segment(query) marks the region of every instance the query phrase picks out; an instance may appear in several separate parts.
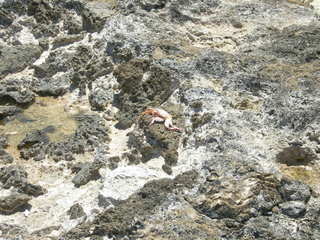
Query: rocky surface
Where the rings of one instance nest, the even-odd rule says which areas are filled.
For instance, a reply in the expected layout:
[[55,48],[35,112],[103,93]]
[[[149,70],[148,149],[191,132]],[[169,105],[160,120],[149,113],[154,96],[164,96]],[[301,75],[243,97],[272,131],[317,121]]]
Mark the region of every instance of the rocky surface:
[[[0,236],[9,239],[54,239],[59,240],[92,239],[173,239],[201,239],[320,240],[319,216],[320,198],[320,139],[319,96],[320,42],[319,1],[286,0],[278,1],[202,0],[0,0]],[[174,124],[183,129],[182,132],[168,132],[162,124],[148,125],[152,117],[139,114],[148,107],[161,107],[172,115]]]

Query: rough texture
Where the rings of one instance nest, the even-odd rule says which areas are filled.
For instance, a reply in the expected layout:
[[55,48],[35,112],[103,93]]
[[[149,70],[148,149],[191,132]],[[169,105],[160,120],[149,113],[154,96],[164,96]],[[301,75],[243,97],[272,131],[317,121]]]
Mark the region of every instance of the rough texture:
[[[196,239],[225,240],[320,240],[320,186],[320,142],[319,91],[320,47],[319,1],[287,0],[280,1],[270,0],[84,0],[0,0],[0,224],[0,235],[7,239],[87,239],[192,240]],[[167,131],[161,122],[148,126],[152,117],[139,115],[148,107],[159,107],[171,114],[173,123],[182,129],[181,133]]]

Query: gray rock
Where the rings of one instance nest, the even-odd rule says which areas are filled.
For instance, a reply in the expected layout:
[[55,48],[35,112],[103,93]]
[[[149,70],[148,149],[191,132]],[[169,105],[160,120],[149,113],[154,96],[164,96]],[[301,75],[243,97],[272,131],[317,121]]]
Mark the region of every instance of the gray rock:
[[76,187],[79,187],[88,183],[90,181],[97,180],[102,177],[101,176],[99,173],[99,170],[102,166],[102,164],[98,162],[92,162],[94,163],[90,163],[83,165],[81,169],[72,180],[72,181]]
[[4,148],[8,146],[8,141],[7,136],[0,135],[0,148]]
[[6,26],[10,25],[13,21],[13,16],[7,11],[3,9],[1,9],[0,12],[0,25]]
[[35,158],[33,159],[37,161],[44,159],[45,157],[46,150],[48,146],[49,140],[48,136],[42,131],[38,130],[34,130],[26,135],[26,136],[17,146],[20,151],[21,157],[25,159]]
[[41,56],[42,50],[39,46],[28,44],[30,45],[24,45],[11,47],[0,45],[0,77],[3,77],[10,73],[12,73],[17,72],[22,70],[31,64]]
[[[25,104],[27,104],[33,102],[35,97],[33,93],[28,89],[23,89],[18,86],[10,86],[6,87],[2,85],[2,87],[0,84],[1,89],[0,90],[0,100],[5,103]],[[5,109],[5,107],[3,110],[8,112],[6,113],[14,113],[14,111],[18,112],[20,110],[16,109],[9,108]]]
[[2,119],[9,116],[12,116],[22,111],[21,109],[15,106],[0,106],[0,119]]
[[86,215],[82,207],[79,203],[75,203],[77,204],[72,205],[68,211],[67,214],[70,215],[70,219],[76,219],[78,218]]
[[4,167],[0,168],[0,181],[2,184],[3,188],[8,189],[12,187],[13,187],[20,193],[22,193],[30,195],[36,197],[44,194],[48,191],[46,189],[38,185],[32,184],[27,181],[27,172],[20,166],[10,165],[12,166]]
[[13,162],[14,158],[7,152],[1,147],[0,148],[0,163],[3,164],[9,164]]
[[3,197],[0,197],[0,213],[3,214],[12,214],[18,211],[23,210],[23,207],[25,207],[31,199],[31,197],[25,194],[16,193],[12,193],[11,195]]
[[284,199],[287,201],[297,201],[308,202],[311,196],[311,190],[309,186],[301,182],[297,181],[292,181],[284,179],[281,182],[281,186],[279,189],[279,191]]
[[278,161],[289,166],[302,165],[307,165],[313,162],[317,157],[315,153],[310,148],[297,146],[291,146],[286,148],[285,148],[280,152],[276,156]]
[[290,201],[283,203],[279,205],[280,209],[281,209],[282,213],[290,217],[295,218],[303,217],[305,215],[306,211],[306,206],[304,202],[298,201]]

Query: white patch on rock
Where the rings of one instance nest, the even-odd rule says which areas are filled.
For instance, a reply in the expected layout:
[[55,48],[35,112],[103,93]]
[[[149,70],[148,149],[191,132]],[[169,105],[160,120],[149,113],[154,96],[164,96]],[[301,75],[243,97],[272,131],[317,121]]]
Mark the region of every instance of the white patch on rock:
[[143,187],[143,185],[152,180],[166,178],[167,176],[162,169],[157,170],[149,168],[143,164],[136,166],[131,166],[119,167],[113,171],[109,172],[105,178],[102,190],[101,189],[100,194],[106,198],[110,198],[118,200],[122,200],[127,199],[130,195],[134,193],[138,190]]
[[31,44],[38,45],[39,43],[39,42],[34,36],[31,32],[30,29],[26,28],[27,27],[22,26],[22,30],[16,34],[16,39],[22,44]]

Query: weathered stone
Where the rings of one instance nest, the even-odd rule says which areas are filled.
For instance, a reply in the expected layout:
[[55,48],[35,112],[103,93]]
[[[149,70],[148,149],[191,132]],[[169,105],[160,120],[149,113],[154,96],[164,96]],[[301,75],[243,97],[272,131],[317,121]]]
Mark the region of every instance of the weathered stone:
[[18,211],[23,209],[23,207],[25,207],[31,199],[31,197],[25,194],[16,193],[12,193],[11,195],[3,197],[0,197],[0,213],[3,214],[12,214]]
[[27,181],[27,173],[21,166],[17,166],[11,165],[12,166],[4,167],[0,168],[0,181],[3,185],[2,184],[3,188],[8,189],[12,187],[16,188],[19,193],[22,193],[36,197],[44,194],[48,191],[42,187],[38,185],[32,184]]
[[290,147],[284,148],[281,152],[277,154],[277,160],[281,163],[285,164],[289,166],[302,165],[307,165],[311,163],[316,159],[316,155],[313,153],[312,149],[300,147],[301,146],[292,146]]
[[14,159],[13,158],[12,156],[1,147],[0,148],[0,163],[3,164],[8,164],[12,163]]
[[282,213],[290,217],[295,218],[303,217],[306,211],[306,207],[304,203],[299,201],[289,201],[284,203],[283,203],[279,205],[281,210],[282,210]]
[[[1,86],[0,93],[0,101],[3,103],[7,103],[24,104],[28,104],[34,101],[35,96],[34,95],[30,90],[21,88],[17,86],[11,86],[7,87]],[[7,113],[13,113],[14,109],[10,108],[5,108],[2,110],[6,111],[10,111]],[[15,112],[19,112],[19,109],[17,108],[16,107]]]
[[0,12],[0,25],[6,26],[10,25],[13,21],[13,16],[7,11],[3,9],[1,9]]
[[156,209],[156,207],[163,203],[167,198],[168,194],[186,188],[191,188],[195,183],[197,175],[194,171],[190,171],[178,176],[173,180],[165,179],[149,182],[138,192],[130,197],[129,199],[119,202],[115,208],[110,208],[99,214],[95,221],[89,225],[85,223],[73,229],[64,236],[68,239],[73,239],[86,237],[92,234],[89,230],[89,228],[93,228],[93,234],[98,236],[105,235],[111,235],[121,237],[129,234],[136,230],[141,225],[144,218],[153,214]]
[[99,179],[102,176],[99,174],[99,170],[102,166],[102,164],[98,162],[91,162],[93,163],[86,164],[81,167],[81,169],[72,180],[72,181],[76,187],[79,187],[86,184],[90,181]]
[[70,215],[70,219],[76,219],[80,217],[82,217],[86,215],[82,207],[79,203],[75,203],[77,204],[72,205],[68,211],[68,215]]
[[28,44],[30,45],[24,45],[11,47],[0,45],[0,77],[4,77],[8,74],[20,71],[22,70],[31,64],[37,59],[39,58],[42,51],[42,49],[38,46],[32,45]]
[[309,186],[301,182],[297,181],[291,181],[286,179],[282,179],[284,180],[281,180],[281,186],[279,189],[279,191],[284,199],[287,201],[299,201],[308,202],[311,196],[311,190]]
[[15,106],[0,106],[0,119],[2,119],[8,116],[12,116],[22,111],[21,109]]

